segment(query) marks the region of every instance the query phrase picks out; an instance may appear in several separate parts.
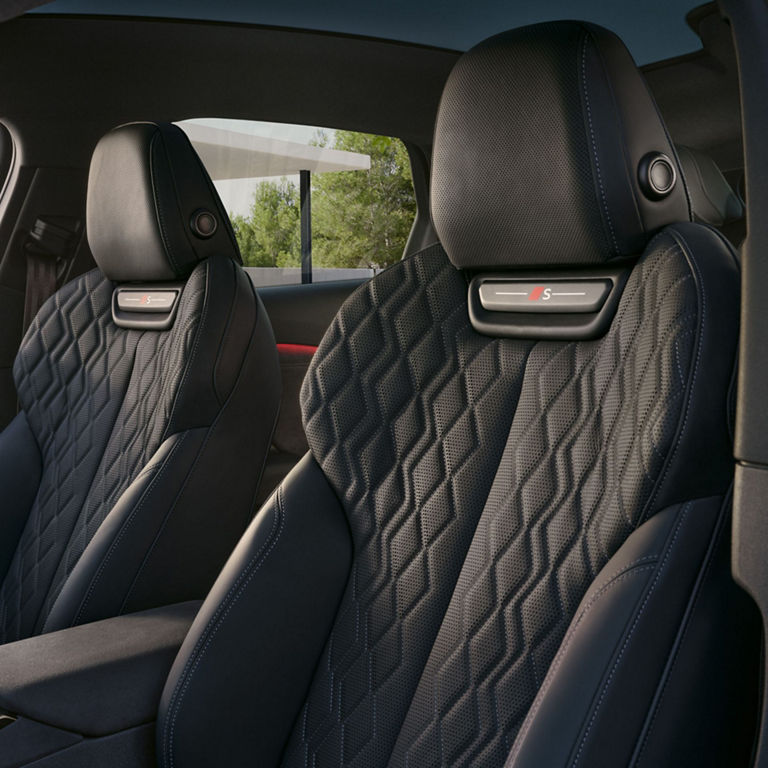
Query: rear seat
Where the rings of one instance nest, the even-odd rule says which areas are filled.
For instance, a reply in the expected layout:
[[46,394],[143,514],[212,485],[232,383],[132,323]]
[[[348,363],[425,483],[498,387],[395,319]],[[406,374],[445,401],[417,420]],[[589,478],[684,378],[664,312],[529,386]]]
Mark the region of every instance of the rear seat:
[[713,159],[703,152],[687,146],[677,145],[676,148],[690,197],[694,220],[717,228],[727,237],[736,248],[740,247],[746,235],[745,209],[741,200],[734,191]]

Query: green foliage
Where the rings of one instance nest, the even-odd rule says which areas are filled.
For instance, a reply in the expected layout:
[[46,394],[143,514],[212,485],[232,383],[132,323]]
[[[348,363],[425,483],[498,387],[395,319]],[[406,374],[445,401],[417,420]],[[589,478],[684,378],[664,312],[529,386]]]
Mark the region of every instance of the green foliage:
[[256,267],[300,267],[299,196],[295,185],[284,178],[277,182],[262,182],[256,187],[248,218],[238,215],[233,217],[232,222],[236,237],[245,265]]
[[405,146],[398,139],[346,131],[336,131],[333,148],[369,155],[371,159],[371,171],[350,171],[321,174],[314,177],[312,204],[313,234],[313,265],[321,267],[366,267],[383,268],[401,259],[416,210],[409,160]]
[[[371,171],[350,171],[313,175],[312,183],[313,267],[363,267],[382,268],[400,260],[416,211],[416,207],[407,152],[403,144],[397,139],[347,131],[336,131],[330,148],[370,155]],[[232,223],[247,266],[300,266],[299,194],[295,185],[283,178],[279,183],[263,182],[257,187],[248,217],[235,216]],[[312,143],[317,146],[329,146],[329,136],[319,131]]]

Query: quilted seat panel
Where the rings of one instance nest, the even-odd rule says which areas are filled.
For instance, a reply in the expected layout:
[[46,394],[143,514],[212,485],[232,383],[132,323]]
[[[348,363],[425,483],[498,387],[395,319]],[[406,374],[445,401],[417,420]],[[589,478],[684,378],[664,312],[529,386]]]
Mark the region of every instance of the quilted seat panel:
[[518,406],[502,459],[448,610],[394,751],[392,765],[433,766],[502,765],[582,598],[601,569],[651,511],[658,483],[671,454],[684,405],[697,339],[699,304],[693,273],[681,249],[667,237],[634,271],[609,333],[598,341],[575,343],[539,343],[531,353]]
[[366,729],[379,711],[404,715],[427,657],[503,450],[530,345],[479,336],[470,327],[465,304],[466,282],[437,247],[386,271],[349,299],[329,330],[304,383],[302,399],[308,441],[320,465],[348,512],[355,550],[352,575],[314,687],[288,750],[287,765],[321,764],[358,763],[358,755],[386,754],[397,736],[398,717],[381,719],[374,733]]
[[355,548],[352,574],[304,708],[295,723],[284,766],[501,766],[579,603],[596,574],[653,509],[654,497],[673,451],[696,353],[702,306],[690,263],[672,236],[662,235],[634,268],[609,333],[597,341],[563,343],[492,339],[476,334],[467,321],[466,282],[437,247],[396,265],[356,293],[342,309],[319,350],[303,386],[302,403],[309,446],[346,510]]
[[41,309],[25,337],[13,368],[19,399],[40,449],[44,468],[38,493],[8,572],[0,588],[0,642],[9,642],[41,631],[47,615],[67,577],[108,512],[162,442],[200,321],[206,285],[206,264],[199,265],[187,281],[172,330],[165,332],[146,332],[117,328],[110,319],[113,284],[96,269],[64,286]]

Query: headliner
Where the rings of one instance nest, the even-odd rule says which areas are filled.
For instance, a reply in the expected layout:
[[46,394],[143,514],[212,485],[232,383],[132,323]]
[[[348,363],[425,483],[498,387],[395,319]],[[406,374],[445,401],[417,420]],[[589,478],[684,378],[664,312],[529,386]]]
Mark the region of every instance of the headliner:
[[369,36],[464,51],[489,35],[511,28],[542,21],[576,17],[603,25],[617,33],[629,47],[639,65],[692,52],[700,48],[700,40],[686,24],[685,16],[696,0],[509,0],[443,0],[439,3],[414,0],[379,0],[365,3],[358,0],[294,0],[290,2],[255,2],[251,0],[54,0],[31,13],[122,15],[256,24]]

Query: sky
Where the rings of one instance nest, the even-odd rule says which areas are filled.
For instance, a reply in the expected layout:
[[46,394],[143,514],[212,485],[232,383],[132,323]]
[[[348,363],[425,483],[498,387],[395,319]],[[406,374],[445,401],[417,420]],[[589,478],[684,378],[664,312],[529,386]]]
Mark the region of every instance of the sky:
[[514,27],[546,20],[576,18],[601,24],[621,35],[639,65],[693,51],[700,47],[700,40],[685,24],[685,13],[700,3],[695,0],[472,0],[342,0],[274,0],[270,3],[258,0],[56,0],[33,11],[47,13],[91,13],[136,15],[241,22],[348,33],[412,42],[460,50],[465,50],[489,35]]

